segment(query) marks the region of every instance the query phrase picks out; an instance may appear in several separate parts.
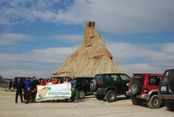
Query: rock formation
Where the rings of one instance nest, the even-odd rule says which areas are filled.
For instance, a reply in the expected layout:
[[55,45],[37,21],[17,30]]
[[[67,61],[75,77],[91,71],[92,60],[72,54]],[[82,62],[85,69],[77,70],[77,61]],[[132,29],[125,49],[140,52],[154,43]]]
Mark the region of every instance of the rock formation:
[[111,54],[105,46],[98,32],[96,32],[95,23],[96,22],[89,21],[91,22],[87,22],[84,29],[84,36],[83,38],[84,40],[81,46],[65,60],[65,61],[58,69],[54,71],[52,75],[55,76],[68,76],[72,77],[89,76],[93,76],[98,73],[120,73],[121,71],[118,67],[118,66],[114,64],[112,58],[113,58]]

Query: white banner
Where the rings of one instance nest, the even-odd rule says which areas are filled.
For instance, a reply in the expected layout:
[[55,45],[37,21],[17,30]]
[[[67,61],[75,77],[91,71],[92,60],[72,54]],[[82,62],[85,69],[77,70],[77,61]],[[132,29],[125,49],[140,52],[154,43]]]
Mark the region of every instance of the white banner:
[[58,84],[50,85],[42,86],[38,85],[37,88],[37,92],[36,99],[37,103],[38,101],[53,100],[68,99],[70,99],[72,93],[71,90],[71,83],[61,83],[63,84]]

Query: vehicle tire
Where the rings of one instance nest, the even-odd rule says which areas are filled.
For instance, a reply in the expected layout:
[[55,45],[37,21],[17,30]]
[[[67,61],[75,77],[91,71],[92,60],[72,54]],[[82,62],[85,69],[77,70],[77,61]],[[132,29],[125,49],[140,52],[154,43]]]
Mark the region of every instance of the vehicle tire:
[[134,97],[131,97],[132,104],[135,105],[139,105],[143,102],[141,100]]
[[79,90],[79,99],[81,99],[85,98],[85,91],[83,90]]
[[131,80],[130,85],[130,91],[131,91],[133,95],[137,95],[141,93],[142,86],[141,85],[140,81],[136,80]]
[[162,100],[161,99],[158,95],[152,95],[149,100],[147,104],[149,108],[154,109],[160,108],[162,104]]
[[174,111],[174,100],[173,102],[169,102],[167,101],[166,100],[165,105],[169,111]]
[[108,102],[112,102],[116,101],[117,93],[115,91],[111,90],[107,91],[107,92],[105,96],[106,101]]

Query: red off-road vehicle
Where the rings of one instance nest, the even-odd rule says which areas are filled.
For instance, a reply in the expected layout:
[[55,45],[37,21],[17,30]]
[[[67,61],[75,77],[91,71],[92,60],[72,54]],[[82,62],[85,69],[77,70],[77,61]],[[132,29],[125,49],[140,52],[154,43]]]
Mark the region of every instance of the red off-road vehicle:
[[159,95],[159,83],[161,79],[162,81],[162,75],[160,74],[152,74],[145,73],[141,74],[134,74],[130,82],[129,87],[129,91],[126,92],[126,93],[130,98],[131,99],[133,104],[136,105],[141,104],[145,102],[146,102],[148,107],[154,109],[161,107],[162,103],[162,101]]

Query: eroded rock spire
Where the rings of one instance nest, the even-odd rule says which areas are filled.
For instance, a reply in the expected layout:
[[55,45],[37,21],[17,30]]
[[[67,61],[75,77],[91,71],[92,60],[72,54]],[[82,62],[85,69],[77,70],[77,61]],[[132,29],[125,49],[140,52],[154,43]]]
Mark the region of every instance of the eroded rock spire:
[[56,76],[68,76],[72,77],[79,76],[93,76],[98,73],[120,73],[121,71],[115,63],[113,62],[111,53],[108,50],[101,39],[100,35],[96,30],[95,26],[95,22],[91,21],[90,21],[85,24],[83,41],[82,45],[73,53],[69,56],[59,68],[53,72],[53,75]]

